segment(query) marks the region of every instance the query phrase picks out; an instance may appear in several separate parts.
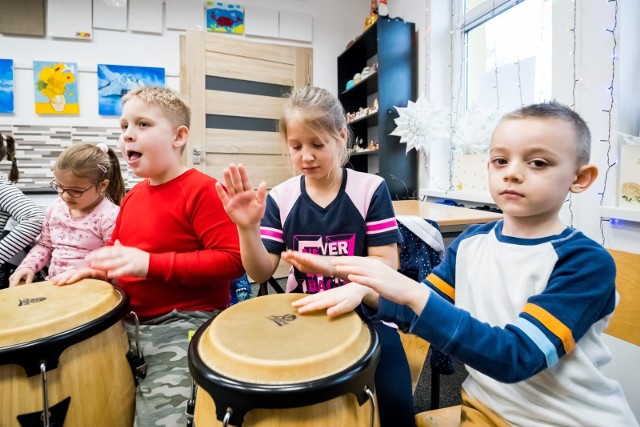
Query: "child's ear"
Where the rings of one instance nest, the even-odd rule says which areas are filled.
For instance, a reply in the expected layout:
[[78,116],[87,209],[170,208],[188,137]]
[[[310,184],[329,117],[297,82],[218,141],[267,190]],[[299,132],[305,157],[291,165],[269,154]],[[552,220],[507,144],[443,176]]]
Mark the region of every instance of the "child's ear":
[[592,164],[588,164],[582,166],[579,168],[575,179],[570,188],[571,193],[580,193],[587,189],[594,182],[598,175],[598,170],[596,166]]
[[185,126],[180,126],[177,130],[176,136],[174,141],[173,146],[177,148],[180,148],[186,145],[188,141],[189,137],[189,129]]

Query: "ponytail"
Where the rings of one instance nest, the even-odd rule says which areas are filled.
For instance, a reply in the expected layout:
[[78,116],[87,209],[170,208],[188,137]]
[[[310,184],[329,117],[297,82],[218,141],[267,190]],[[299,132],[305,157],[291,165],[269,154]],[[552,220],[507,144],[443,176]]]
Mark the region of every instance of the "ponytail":
[[114,150],[110,148],[107,149],[107,154],[109,158],[110,166],[107,173],[106,179],[108,179],[109,183],[105,192],[108,199],[116,205],[120,205],[121,201],[125,194],[125,184],[121,172],[119,161]]
[[19,177],[19,171],[17,165],[17,160],[15,156],[15,141],[12,136],[2,134],[0,140],[0,161],[6,156],[7,160],[11,161],[12,165],[8,177],[10,181],[14,183],[18,181]]

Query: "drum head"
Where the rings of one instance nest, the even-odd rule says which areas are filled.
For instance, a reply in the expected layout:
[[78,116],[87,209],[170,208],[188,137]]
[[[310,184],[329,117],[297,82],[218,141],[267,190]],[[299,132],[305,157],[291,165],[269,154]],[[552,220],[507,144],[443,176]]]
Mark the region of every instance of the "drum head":
[[107,313],[119,304],[123,297],[121,293],[116,291],[112,285],[106,282],[90,279],[84,279],[72,285],[57,287],[48,282],[33,283],[6,289],[0,290],[0,348],[47,337],[70,330],[87,323]]
[[197,347],[198,353],[205,365],[220,374],[237,380],[258,384],[286,384],[306,382],[326,377],[344,370],[353,365],[370,349],[371,337],[368,326],[353,312],[334,318],[328,317],[324,311],[301,315],[291,306],[292,302],[305,296],[301,294],[276,294],[248,300],[233,306],[218,315],[203,333]]

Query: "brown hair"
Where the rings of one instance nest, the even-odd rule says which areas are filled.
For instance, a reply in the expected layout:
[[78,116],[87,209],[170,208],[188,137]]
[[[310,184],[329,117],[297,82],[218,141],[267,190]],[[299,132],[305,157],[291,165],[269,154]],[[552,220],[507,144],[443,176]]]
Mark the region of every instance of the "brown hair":
[[499,123],[506,120],[515,119],[537,118],[546,119],[558,119],[566,122],[573,127],[576,137],[576,161],[578,166],[582,166],[588,164],[590,159],[591,143],[591,133],[584,119],[569,107],[555,101],[528,105],[505,115],[500,119]]
[[176,92],[169,88],[153,86],[143,86],[131,91],[124,96],[121,101],[123,106],[130,100],[135,97],[139,98],[149,104],[154,104],[160,107],[166,113],[167,117],[172,123],[178,127],[183,126],[189,128],[190,125],[191,111],[185,100]]
[[[317,87],[308,86],[295,89],[288,95],[282,110],[279,122],[279,131],[285,142],[287,138],[286,130],[288,121],[294,114],[299,114],[312,132],[326,144],[331,140],[337,142],[337,155],[335,159],[337,165],[341,167],[345,165],[349,159],[347,148],[350,135],[350,131],[347,125],[345,112],[343,106],[335,96],[325,89]],[[347,140],[343,142],[341,133],[345,129],[347,133]]]
[[15,156],[15,142],[12,136],[2,134],[0,137],[0,162],[6,156],[7,160],[11,161],[12,165],[8,177],[10,181],[14,183],[18,181],[19,177],[19,171],[17,165],[17,160]]
[[[62,152],[55,163],[54,170],[59,171],[71,171],[75,176],[88,179],[97,185],[104,179],[108,179],[109,183],[105,192],[108,199],[115,204],[119,205],[125,193],[125,187],[124,180],[121,173],[119,161],[114,150],[108,148],[103,144],[94,145],[85,143],[70,146]],[[106,148],[106,152],[102,150]]]

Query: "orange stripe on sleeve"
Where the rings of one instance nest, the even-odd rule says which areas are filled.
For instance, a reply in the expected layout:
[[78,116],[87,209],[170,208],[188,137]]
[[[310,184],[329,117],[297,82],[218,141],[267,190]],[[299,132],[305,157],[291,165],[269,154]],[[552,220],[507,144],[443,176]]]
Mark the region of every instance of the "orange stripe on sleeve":
[[440,278],[432,273],[428,275],[427,280],[436,287],[439,291],[448,296],[451,300],[455,300],[455,288],[450,285]]
[[523,312],[528,313],[542,323],[547,329],[561,340],[566,354],[568,354],[575,348],[575,342],[572,335],[572,331],[554,316],[544,309],[539,306],[529,303],[524,306]]

